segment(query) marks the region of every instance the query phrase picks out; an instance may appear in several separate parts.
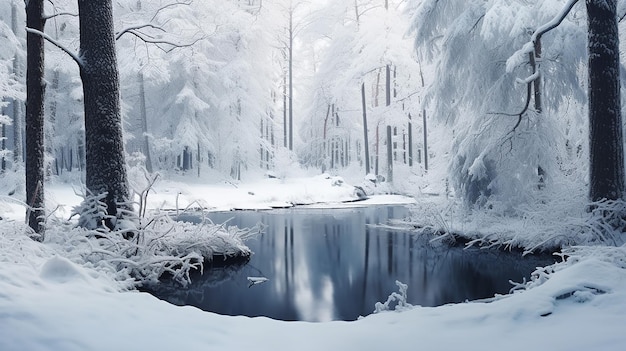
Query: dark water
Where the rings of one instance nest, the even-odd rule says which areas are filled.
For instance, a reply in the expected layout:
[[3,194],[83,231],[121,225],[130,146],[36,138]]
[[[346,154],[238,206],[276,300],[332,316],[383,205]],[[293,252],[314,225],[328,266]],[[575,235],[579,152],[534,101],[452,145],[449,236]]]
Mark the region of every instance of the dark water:
[[[432,306],[490,297],[497,293],[507,293],[512,287],[508,280],[520,282],[538,266],[544,266],[553,262],[550,257],[521,258],[521,254],[490,250],[466,249],[433,243],[408,232],[369,225],[387,223],[389,219],[404,218],[407,214],[407,208],[394,206],[348,209],[316,210],[297,209],[262,212],[236,212],[207,214],[216,224],[231,219],[229,224],[250,227],[261,221],[267,226],[264,234],[246,243],[255,252],[249,263],[208,269],[203,276],[195,275],[191,286],[184,288],[165,282],[149,289],[154,295],[177,305],[192,305],[204,310],[229,315],[263,316],[284,320],[324,321],[333,320],[353,320],[372,313],[376,302],[384,302],[391,293],[398,290],[395,280],[408,284],[408,302],[415,305]],[[251,286],[247,277],[265,277],[269,281]]]

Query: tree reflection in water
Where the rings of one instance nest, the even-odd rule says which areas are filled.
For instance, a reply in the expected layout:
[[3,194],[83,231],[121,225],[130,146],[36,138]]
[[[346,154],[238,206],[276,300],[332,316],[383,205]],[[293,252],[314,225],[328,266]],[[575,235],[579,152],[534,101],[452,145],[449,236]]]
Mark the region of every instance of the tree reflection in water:
[[[435,243],[406,231],[375,225],[387,223],[391,219],[401,219],[408,214],[407,208],[395,206],[324,210],[298,209],[252,212],[211,213],[207,216],[217,223],[233,218],[228,224],[250,227],[261,221],[267,226],[265,233],[247,243],[255,253],[247,264],[207,269],[203,276],[195,276],[190,287],[183,288],[161,283],[151,291],[157,296],[178,305],[192,305],[207,311],[231,315],[264,316],[285,320],[325,321],[330,320],[354,320],[373,311],[376,302],[385,300],[390,293],[396,290],[395,280],[408,284],[408,303],[431,306],[490,297],[497,293],[507,293],[511,287],[509,280],[520,281],[538,267],[552,263],[554,259],[545,256],[522,258],[520,254],[489,250],[466,249]],[[266,277],[269,281],[251,286],[246,277]]]

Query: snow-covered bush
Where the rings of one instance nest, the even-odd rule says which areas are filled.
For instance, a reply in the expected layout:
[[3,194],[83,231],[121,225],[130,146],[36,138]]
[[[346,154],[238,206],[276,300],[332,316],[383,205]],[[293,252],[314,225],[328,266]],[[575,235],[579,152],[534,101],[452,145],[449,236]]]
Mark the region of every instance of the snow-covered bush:
[[[204,219],[198,224],[176,221],[167,213],[161,212],[147,213],[145,206],[148,191],[157,178],[153,178],[148,187],[138,195],[138,215],[133,212],[128,212],[116,219],[102,217],[106,212],[106,205],[103,200],[106,194],[97,196],[83,196],[83,202],[73,210],[80,218],[74,222],[53,220],[47,227],[46,242],[56,245],[65,256],[82,264],[87,264],[110,270],[117,279],[123,281],[131,280],[137,285],[157,281],[162,275],[167,275],[180,284],[187,285],[190,281],[190,273],[195,270],[202,271],[205,260],[237,258],[246,258],[252,254],[243,241],[261,231],[260,226],[245,229],[241,229],[234,226],[218,225]],[[114,220],[115,226],[112,230],[104,222],[99,224],[95,218],[105,218],[97,220]]]
[[453,200],[444,202],[426,198],[411,209],[413,220],[409,221],[422,235],[434,235],[438,239],[454,239],[455,234],[469,239],[469,245],[475,245],[484,247],[521,248],[527,253],[557,249],[574,245],[606,245],[619,246],[626,242],[626,234],[623,233],[626,223],[623,218],[626,210],[626,203],[622,201],[601,201],[589,204],[587,200],[587,188],[575,179],[564,177],[562,183],[546,189],[542,191],[535,202],[527,204],[519,204],[514,209],[516,216],[507,216],[507,212],[501,209],[509,207],[493,198],[484,203],[492,210],[468,208]]
[[[564,249],[556,255],[562,257],[561,261],[546,267],[539,267],[532,273],[529,281],[524,280],[522,283],[510,282],[515,286],[511,289],[511,293],[516,293],[533,289],[543,285],[555,276],[555,274],[565,269],[588,260],[594,260],[598,262],[608,264],[621,269],[626,269],[626,246],[623,245],[619,247],[603,246],[575,246]],[[585,302],[597,295],[603,294],[608,292],[605,286],[585,282],[581,284],[573,284],[570,288],[558,287],[556,296],[554,296],[555,300],[560,300],[572,297],[578,302]]]
[[414,306],[407,302],[407,293],[408,285],[397,280],[395,282],[399,289],[399,292],[394,292],[389,295],[387,299],[384,303],[378,302],[375,305],[375,309],[372,313],[378,313],[386,311],[390,311],[393,304],[395,303],[394,311],[401,311],[409,309]]
[[67,257],[80,263],[91,265],[110,270],[121,281],[133,279],[137,285],[152,281],[156,281],[165,274],[184,285],[190,282],[189,274],[194,270],[202,271],[205,260],[247,257],[252,253],[243,241],[258,232],[260,228],[242,229],[232,226],[216,225],[210,222],[198,224],[176,222],[167,213],[155,213],[139,221],[139,226],[133,229],[133,236],[128,236],[129,229],[109,230],[104,226],[94,229],[89,229],[70,223],[55,223],[47,228],[46,242],[54,245]]

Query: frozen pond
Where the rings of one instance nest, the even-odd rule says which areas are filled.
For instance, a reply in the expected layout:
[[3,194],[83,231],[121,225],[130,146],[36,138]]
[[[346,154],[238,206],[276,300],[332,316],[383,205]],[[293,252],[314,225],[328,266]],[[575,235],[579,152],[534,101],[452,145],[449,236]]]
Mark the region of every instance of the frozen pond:
[[432,243],[409,232],[376,225],[387,223],[389,219],[403,219],[409,211],[401,206],[380,206],[348,209],[297,209],[251,212],[210,213],[206,215],[218,224],[231,218],[229,224],[248,228],[260,221],[267,226],[263,234],[247,242],[254,254],[248,263],[223,267],[206,268],[205,274],[193,276],[193,285],[185,288],[165,283],[153,288],[153,294],[174,304],[195,306],[203,310],[229,315],[266,316],[274,319],[311,321],[352,320],[372,313],[376,302],[384,302],[391,293],[397,291],[396,279],[408,285],[408,303],[431,306],[490,297],[497,293],[507,293],[511,287],[509,280],[520,282],[538,266],[550,264],[553,260],[549,257],[521,258],[521,254],[489,250],[467,249]]

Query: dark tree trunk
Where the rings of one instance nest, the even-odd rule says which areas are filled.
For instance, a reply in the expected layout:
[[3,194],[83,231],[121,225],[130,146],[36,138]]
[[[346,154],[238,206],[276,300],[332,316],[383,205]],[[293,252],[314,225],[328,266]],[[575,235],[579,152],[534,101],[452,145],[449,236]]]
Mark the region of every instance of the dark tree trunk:
[[410,113],[408,113],[408,121],[409,119],[408,126],[408,161],[409,167],[413,167],[413,137],[412,122],[412,118]]
[[[44,211],[44,92],[45,88],[44,75],[44,41],[41,36],[31,33],[27,33],[27,88],[26,111],[26,162],[25,166],[26,180],[26,201],[29,207],[28,212],[28,225],[36,232],[42,234],[44,229],[43,223]],[[43,32],[45,21],[43,17],[43,0],[29,0],[26,6],[27,27],[38,30]]]
[[387,107],[391,105],[391,76],[390,65],[386,65],[385,87],[386,93],[386,104],[385,104]]
[[[107,193],[106,200],[108,214],[117,217],[123,215],[117,210],[121,208],[129,209],[128,201],[129,195],[123,145],[118,74],[114,35],[112,8],[112,0],[79,0],[80,42],[80,55],[82,62],[80,71],[84,92],[86,160],[86,187],[93,195]],[[107,226],[112,227],[113,223],[107,222]]]
[[616,0],[586,0],[588,18],[589,90],[590,160],[590,199],[594,201],[605,199],[621,199],[624,193],[624,170],[620,88],[619,44],[616,7]]
[[392,133],[392,127],[388,125],[386,129],[387,143],[387,182],[392,182],[393,180],[393,154]]
[[[1,149],[2,151],[6,150],[6,124],[2,123],[1,130],[1,138],[2,136],[1,143]],[[2,173],[4,173],[6,169],[6,160],[4,156],[2,156],[1,159],[1,163],[0,167],[2,171]]]

